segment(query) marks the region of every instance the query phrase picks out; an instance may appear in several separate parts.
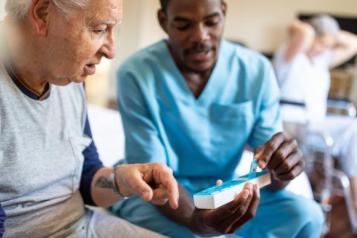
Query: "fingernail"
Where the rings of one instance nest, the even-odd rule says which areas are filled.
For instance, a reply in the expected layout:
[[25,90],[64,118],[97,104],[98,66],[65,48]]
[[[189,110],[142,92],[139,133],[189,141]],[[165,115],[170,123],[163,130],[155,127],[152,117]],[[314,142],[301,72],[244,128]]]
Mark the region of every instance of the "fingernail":
[[260,153],[254,155],[254,159],[259,160],[260,156],[261,157]]
[[242,197],[244,200],[248,199],[249,195],[249,191],[247,190],[245,190],[244,192],[243,190]]
[[260,149],[257,149],[254,157],[257,159],[259,159],[259,156],[260,158],[263,154],[263,149],[259,148]]
[[150,192],[149,191],[145,191],[142,193],[142,197],[146,200],[150,200]]
[[258,164],[261,169],[264,169],[266,167],[266,163],[264,161],[260,160],[259,160]]
[[252,183],[248,183],[247,186],[247,187],[249,190],[250,191],[251,191],[254,185]]

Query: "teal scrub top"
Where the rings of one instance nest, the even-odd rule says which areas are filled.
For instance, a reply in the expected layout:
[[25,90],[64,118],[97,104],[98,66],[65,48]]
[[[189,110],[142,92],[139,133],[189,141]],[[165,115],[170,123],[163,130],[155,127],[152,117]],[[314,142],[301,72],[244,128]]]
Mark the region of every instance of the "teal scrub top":
[[233,178],[235,169],[241,158],[244,149],[246,145],[254,149],[268,141],[274,134],[282,130],[279,109],[279,91],[272,67],[268,60],[259,54],[245,48],[223,40],[221,44],[218,59],[208,82],[201,95],[197,98],[193,95],[186,82],[176,65],[168,49],[166,39],[153,45],[140,51],[129,58],[120,68],[117,73],[118,103],[122,118],[126,139],[125,151],[127,163],[136,163],[157,162],[165,164],[172,168],[175,176],[189,191],[193,193],[213,185],[218,178],[225,180]]

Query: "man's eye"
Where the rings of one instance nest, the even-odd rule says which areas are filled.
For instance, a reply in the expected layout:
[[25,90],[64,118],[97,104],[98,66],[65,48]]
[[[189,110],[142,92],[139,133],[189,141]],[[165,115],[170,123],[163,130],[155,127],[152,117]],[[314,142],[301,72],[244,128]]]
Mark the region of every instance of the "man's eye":
[[183,31],[188,29],[190,26],[190,24],[188,23],[184,23],[182,24],[177,24],[176,27],[179,31]]
[[215,19],[207,21],[206,20],[206,25],[209,26],[215,26],[219,24],[220,20],[221,19]]
[[105,29],[95,29],[92,31],[96,34],[103,34],[107,32],[107,28]]

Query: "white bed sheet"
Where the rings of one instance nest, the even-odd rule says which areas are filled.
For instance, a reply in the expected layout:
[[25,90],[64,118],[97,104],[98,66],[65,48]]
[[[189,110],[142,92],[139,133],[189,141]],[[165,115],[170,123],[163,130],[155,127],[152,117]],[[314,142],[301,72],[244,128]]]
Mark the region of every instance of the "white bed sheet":
[[93,105],[88,105],[88,116],[92,131],[94,141],[97,147],[100,158],[106,166],[111,166],[124,157],[124,143],[125,139],[121,119],[119,114],[117,111]]

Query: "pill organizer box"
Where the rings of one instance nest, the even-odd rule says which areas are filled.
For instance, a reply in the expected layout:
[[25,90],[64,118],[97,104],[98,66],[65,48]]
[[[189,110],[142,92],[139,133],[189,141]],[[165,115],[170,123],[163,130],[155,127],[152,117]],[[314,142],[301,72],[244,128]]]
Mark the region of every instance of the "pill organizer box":
[[253,184],[257,184],[259,188],[261,188],[271,183],[271,179],[269,173],[265,171],[255,173],[252,177],[252,174],[248,174],[226,182],[220,185],[214,186],[197,193],[193,197],[195,206],[200,209],[214,209],[219,207],[233,200],[242,190],[245,184],[249,182]]

